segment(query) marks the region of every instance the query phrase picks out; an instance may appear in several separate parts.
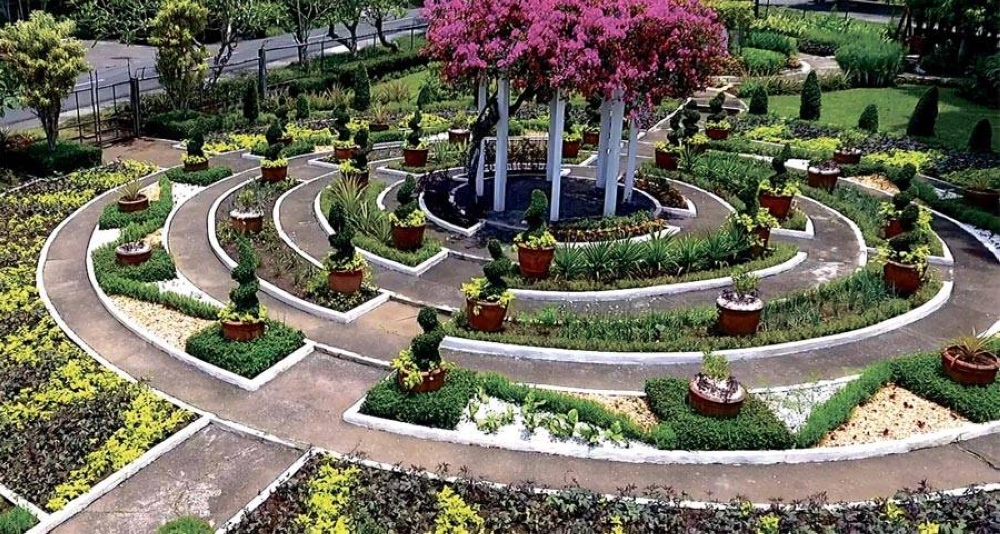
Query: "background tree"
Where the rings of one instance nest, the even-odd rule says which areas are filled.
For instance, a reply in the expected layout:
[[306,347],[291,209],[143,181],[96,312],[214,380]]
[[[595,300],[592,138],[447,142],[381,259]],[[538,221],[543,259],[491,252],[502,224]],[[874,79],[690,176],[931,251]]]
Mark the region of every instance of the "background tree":
[[[342,0],[336,3],[335,10],[330,16],[328,34],[330,38],[336,39],[343,45],[348,48],[350,54],[355,55],[358,50],[358,41],[357,32],[365,10],[368,0]],[[348,35],[345,39],[337,35],[336,26],[338,23],[343,25],[347,29]]]
[[31,13],[29,19],[0,29],[0,54],[15,86],[19,88],[18,95],[22,105],[34,111],[44,129],[49,150],[55,149],[58,133],[58,123],[63,101],[74,87],[78,76],[87,71],[84,48],[80,42],[72,37],[75,25],[70,21],[56,21],[52,15],[41,11]]
[[280,0],[287,13],[286,22],[287,29],[291,31],[298,47],[298,61],[302,67],[308,69],[309,65],[308,50],[307,46],[312,29],[329,20],[336,11],[339,5],[337,1],[329,0]]
[[205,31],[208,14],[207,7],[193,0],[167,0],[152,23],[150,42],[157,47],[156,68],[165,91],[173,106],[182,110],[187,110],[194,95],[204,84],[207,67],[206,60],[209,54],[205,46],[198,41],[196,37]]
[[275,5],[270,2],[262,0],[207,0],[209,15],[208,27],[216,31],[219,36],[219,48],[214,56],[213,67],[209,80],[210,84],[215,84],[228,64],[240,40],[245,37],[263,32],[272,23],[280,19],[281,15],[280,10],[272,9]]
[[4,116],[7,109],[12,108],[18,104],[18,96],[20,93],[20,88],[17,81],[14,76],[12,71],[5,61],[0,62],[0,119]]
[[361,111],[366,111],[371,105],[371,87],[370,80],[367,69],[363,64],[355,70],[353,77],[353,89],[352,108]]
[[766,88],[762,85],[756,85],[751,95],[748,113],[756,115],[766,115],[768,112],[768,96]]
[[162,4],[162,0],[77,0],[72,3],[75,7],[73,18],[77,21],[79,34],[96,39],[116,39],[129,44],[146,40],[149,36],[152,22]]
[[371,22],[375,29],[378,40],[383,45],[395,51],[399,48],[396,43],[389,41],[385,33],[384,26],[385,22],[399,17],[404,13],[408,4],[408,0],[366,0],[366,4],[364,12],[365,18]]

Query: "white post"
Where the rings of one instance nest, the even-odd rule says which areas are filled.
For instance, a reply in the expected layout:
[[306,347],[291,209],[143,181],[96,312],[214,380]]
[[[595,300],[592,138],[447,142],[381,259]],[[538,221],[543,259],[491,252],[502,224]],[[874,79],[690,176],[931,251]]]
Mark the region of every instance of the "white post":
[[[480,154],[477,163],[475,182],[476,192],[477,198],[483,197],[484,193],[485,149],[486,143],[485,138],[480,142]],[[489,82],[487,78],[483,77],[480,81],[478,88],[477,101],[477,109],[481,114],[487,105],[488,91],[488,86]]]
[[620,91],[616,91],[613,102],[610,120],[611,124],[609,135],[609,153],[606,166],[605,183],[605,193],[604,216],[612,216],[616,214],[617,194],[617,178],[620,167],[620,143],[622,132],[622,125],[624,118],[624,102]]
[[549,177],[552,182],[550,198],[550,221],[559,221],[561,189],[562,134],[564,126],[565,112],[566,101],[562,99],[560,94],[557,90],[554,96],[554,112],[551,119],[554,126],[555,136],[550,136],[550,143],[552,146],[552,163],[548,169]]
[[510,84],[508,79],[501,77],[498,81],[498,97],[499,119],[497,130],[497,140],[494,183],[494,211],[505,211],[505,204],[507,172],[509,125]]
[[608,161],[608,135],[611,123],[611,102],[605,99],[601,105],[601,119],[597,157],[597,187],[602,189],[605,185],[606,175],[606,169]]
[[555,127],[555,119],[558,96],[557,90],[550,101],[549,108],[549,125],[548,134],[546,142],[547,150],[546,173],[546,178],[551,181],[552,177],[551,170],[554,164],[553,160],[554,154],[555,140],[558,133]]
[[638,127],[636,123],[635,119],[630,119],[629,126],[629,135],[627,159],[627,165],[625,179],[625,185],[624,198],[627,202],[631,200],[634,186],[636,168],[637,164]]

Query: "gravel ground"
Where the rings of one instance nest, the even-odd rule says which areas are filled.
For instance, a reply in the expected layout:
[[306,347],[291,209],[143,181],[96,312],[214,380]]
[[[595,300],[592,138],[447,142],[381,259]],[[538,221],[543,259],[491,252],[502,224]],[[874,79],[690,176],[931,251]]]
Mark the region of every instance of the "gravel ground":
[[204,292],[185,279],[174,279],[155,283],[162,291],[167,291],[176,293],[207,302],[214,302]]
[[786,389],[774,391],[758,391],[753,394],[768,405],[778,418],[783,421],[792,432],[797,432],[805,422],[811,413],[813,407],[827,400],[849,383],[845,381],[837,382],[822,382],[811,386],[794,389]]
[[191,335],[211,325],[213,321],[206,320],[190,317],[165,307],[121,296],[110,296],[113,303],[127,315],[174,347],[184,350],[186,341]]
[[863,185],[894,195],[900,191],[897,186],[881,175],[870,175],[868,176],[858,176],[852,177],[852,180]]
[[172,183],[172,194],[175,207],[193,196],[206,188],[205,187],[178,183]]
[[631,417],[635,422],[644,428],[648,429],[657,425],[659,421],[655,414],[651,410],[645,397],[626,395],[577,394],[578,397],[594,401],[602,405],[609,410]]
[[831,432],[821,440],[818,446],[841,446],[904,439],[916,435],[934,432],[967,424],[968,420],[946,408],[919,397],[908,391],[893,384],[889,384],[878,392],[866,403],[856,408],[847,422],[839,428]]

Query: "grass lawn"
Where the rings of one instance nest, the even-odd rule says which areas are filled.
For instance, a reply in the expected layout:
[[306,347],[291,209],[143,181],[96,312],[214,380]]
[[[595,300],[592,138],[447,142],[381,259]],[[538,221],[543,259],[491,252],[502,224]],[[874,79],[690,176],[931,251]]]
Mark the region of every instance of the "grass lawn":
[[[870,103],[876,104],[879,112],[880,130],[890,133],[905,134],[908,121],[917,101],[927,88],[920,86],[903,86],[888,88],[865,88],[823,93],[821,122],[841,127],[854,127],[863,109]],[[939,113],[936,130],[937,137],[928,141],[940,143],[948,147],[961,149],[965,148],[973,125],[983,117],[989,118],[993,127],[993,150],[1000,150],[1000,111],[982,106],[960,97],[954,88],[940,88]],[[769,109],[784,117],[797,117],[800,100],[799,95],[772,96],[769,100]]]

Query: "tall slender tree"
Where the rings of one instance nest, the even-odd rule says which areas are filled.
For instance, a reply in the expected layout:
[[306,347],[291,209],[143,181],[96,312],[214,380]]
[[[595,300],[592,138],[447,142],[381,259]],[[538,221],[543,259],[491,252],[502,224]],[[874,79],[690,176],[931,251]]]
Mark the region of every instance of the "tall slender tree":
[[166,0],[152,24],[150,41],[157,48],[156,68],[160,78],[160,82],[174,107],[183,110],[189,109],[191,100],[204,84],[207,68],[206,60],[210,54],[205,47],[196,37],[204,32],[207,23],[208,11],[204,5],[194,0]]
[[310,64],[308,53],[308,44],[311,32],[315,28],[329,21],[340,5],[337,1],[325,0],[280,0],[287,13],[287,29],[292,32],[297,46],[299,64],[304,68],[308,68]]

